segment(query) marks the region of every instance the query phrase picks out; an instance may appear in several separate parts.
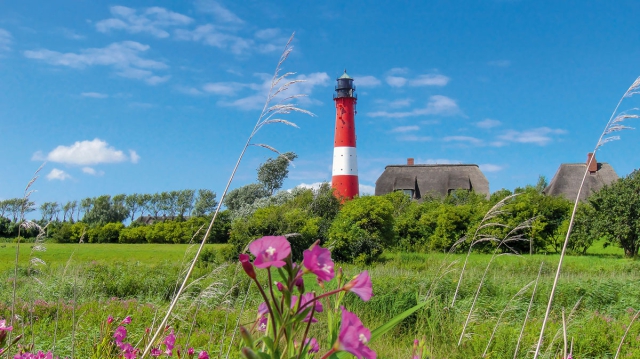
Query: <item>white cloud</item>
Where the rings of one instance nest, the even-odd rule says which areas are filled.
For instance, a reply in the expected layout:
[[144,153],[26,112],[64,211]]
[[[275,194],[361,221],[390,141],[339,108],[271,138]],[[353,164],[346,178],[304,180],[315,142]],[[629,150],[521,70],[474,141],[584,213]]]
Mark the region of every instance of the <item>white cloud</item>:
[[486,129],[496,127],[502,124],[501,123],[501,122],[497,120],[490,119],[486,119],[476,123],[475,125],[480,128],[484,128]]
[[208,93],[212,93],[217,95],[230,96],[235,96],[236,92],[246,86],[240,83],[230,82],[218,82],[216,83],[208,83],[203,85],[202,90]]
[[304,183],[300,183],[297,187],[307,188],[315,190],[319,189],[322,185],[323,184],[327,182],[315,182],[310,184]]
[[95,176],[100,176],[104,175],[104,172],[102,171],[98,171],[91,167],[83,167],[82,170],[83,173]]
[[418,142],[425,142],[430,141],[433,139],[431,137],[427,136],[405,135],[407,136],[401,136],[397,138],[399,141]]
[[418,116],[433,115],[449,116],[453,115],[462,114],[455,100],[445,96],[439,95],[434,95],[429,98],[426,107],[415,109],[411,111],[397,112],[380,111],[368,113],[368,116],[373,117],[401,118]]
[[0,53],[3,52],[7,52],[11,50],[12,38],[11,33],[6,30],[0,28]]
[[[506,142],[510,142],[530,144],[535,144],[541,146],[543,146],[554,140],[554,135],[561,135],[567,133],[567,131],[560,129],[553,129],[546,127],[536,128],[522,131],[510,130],[505,131],[502,135],[498,136],[499,139]],[[502,142],[498,141],[494,145],[499,146],[503,144]]]
[[416,131],[420,129],[419,126],[413,125],[409,126],[403,126],[395,127],[395,128],[390,131],[392,132],[405,132]]
[[94,92],[85,92],[81,93],[82,98],[83,97],[93,98],[102,99],[109,97],[107,94],[105,94]]
[[480,139],[474,137],[468,136],[448,136],[443,138],[444,143],[445,142],[460,142],[465,143],[471,145],[480,146],[484,144],[484,141]]
[[207,45],[230,51],[235,54],[242,54],[254,48],[255,42],[251,39],[244,38],[233,34],[228,33],[228,30],[217,27],[211,24],[207,24],[196,27],[194,30],[177,29],[175,33],[177,39],[189,41],[201,42]]
[[[245,97],[229,102],[222,102],[221,105],[228,106],[237,107],[244,110],[248,110],[259,109],[263,107],[271,83],[271,79],[268,75],[262,74],[255,74],[264,79],[262,83],[258,84],[254,83],[248,84],[233,83],[237,87],[243,87],[251,89],[255,91],[255,93]],[[329,82],[329,75],[325,72],[319,72],[306,75],[302,73],[289,80],[297,80],[301,81],[290,86],[289,89],[277,95],[276,99],[282,99],[295,94],[310,96],[316,86],[328,86]],[[302,102],[315,103],[307,97],[302,97],[295,100]],[[220,92],[225,90],[221,86],[214,89]]]
[[354,82],[357,86],[372,87],[380,86],[381,82],[380,80],[373,76],[355,76],[354,78]]
[[[91,141],[76,141],[73,145],[67,146],[60,145],[50,152],[45,158],[51,162],[62,163],[72,165],[81,165],[85,166],[103,163],[116,163],[126,161],[130,159],[135,164],[140,157],[134,151],[130,151],[132,157],[128,157],[123,151],[115,149],[106,142],[97,138]],[[43,156],[39,150],[32,157],[33,160],[41,160]]]
[[195,4],[198,10],[202,12],[207,13],[213,14],[216,20],[227,23],[238,24],[242,24],[245,22],[235,14],[223,6],[217,1],[209,0],[198,0]]
[[370,185],[360,184],[359,185],[359,189],[360,195],[374,195],[375,191],[375,187]]
[[63,181],[71,178],[71,176],[62,170],[55,168],[54,167],[46,177],[49,180],[58,180]]
[[123,30],[132,33],[147,33],[159,38],[165,38],[171,36],[164,28],[176,26],[182,26],[190,24],[193,20],[192,18],[160,7],[154,7],[148,8],[138,14],[137,10],[123,6],[111,6],[110,11],[114,17],[96,23],[96,29],[100,32],[106,33],[112,30]]
[[135,164],[139,162],[140,158],[140,157],[137,153],[137,152],[133,150],[129,150],[130,156],[130,158],[131,162]]
[[193,87],[183,86],[180,86],[176,87],[177,90],[185,94],[196,96],[202,95],[202,92],[198,89]]
[[503,167],[498,165],[492,164],[480,164],[479,167],[482,172],[497,172],[502,170],[503,168]]
[[407,82],[408,81],[407,79],[403,77],[393,76],[387,76],[386,79],[386,81],[390,86],[395,87],[400,87],[404,86]]
[[508,67],[511,65],[511,61],[507,60],[495,60],[487,62],[489,63],[487,64],[491,66],[502,67]]
[[133,41],[124,41],[117,43],[113,43],[103,48],[92,48],[81,50],[80,53],[62,53],[45,49],[41,50],[29,50],[24,52],[24,56],[31,59],[41,60],[52,65],[63,66],[80,69],[90,66],[108,66],[116,70],[115,74],[123,77],[143,80],[150,84],[156,84],[167,80],[168,76],[161,77],[154,75],[153,70],[163,70],[168,68],[169,66],[162,62],[143,58],[139,55],[149,49],[149,46]]
[[421,75],[416,78],[409,81],[409,86],[446,86],[450,80],[450,78],[446,76],[439,74],[424,74],[426,75]]
[[86,36],[78,34],[73,30],[71,29],[65,28],[61,28],[61,32],[66,38],[74,40],[82,40],[86,38]]

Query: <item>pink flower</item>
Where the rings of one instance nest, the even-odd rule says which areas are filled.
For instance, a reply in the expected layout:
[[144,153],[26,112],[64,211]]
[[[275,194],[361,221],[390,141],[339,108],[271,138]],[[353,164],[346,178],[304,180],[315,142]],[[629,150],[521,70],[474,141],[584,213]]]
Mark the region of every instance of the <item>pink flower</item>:
[[376,353],[367,346],[367,344],[371,337],[370,331],[365,327],[357,316],[342,307],[342,319],[338,339],[334,346],[334,349],[339,350],[346,351],[354,355],[359,359],[376,359]]
[[259,268],[263,268],[274,267],[279,268],[285,265],[284,259],[286,259],[290,254],[291,250],[290,243],[282,236],[265,236],[251,243],[249,247],[250,252],[255,256],[254,265]]
[[276,286],[279,291],[282,292],[284,289],[284,285],[280,282],[276,282]]
[[316,338],[310,338],[312,339],[307,338],[304,342],[305,347],[308,343],[309,344],[308,351],[308,353],[317,353],[319,350],[319,346],[317,341]]
[[329,250],[316,245],[310,249],[303,251],[303,264],[307,271],[314,274],[322,281],[329,281],[333,279],[335,275],[334,268],[334,263],[331,258],[331,254]]
[[172,329],[170,333],[165,339],[163,343],[166,347],[166,351],[165,352],[168,356],[172,356],[172,351],[175,345],[176,338],[173,329]]
[[152,348],[150,352],[150,355],[153,356],[157,357],[158,356],[162,355],[162,351],[158,348]]
[[[315,298],[315,295],[312,293],[306,293],[302,295],[301,299],[300,308],[301,308],[307,303]],[[316,306],[315,307],[315,312],[319,313],[323,311],[323,307],[321,302],[317,300],[312,305]],[[316,317],[311,318],[311,312],[309,312],[309,313],[303,321],[304,322],[309,322],[310,318],[312,323],[318,322],[317,321]],[[292,305],[297,302],[297,298],[296,296],[292,296]]]
[[109,324],[113,323],[114,319],[110,314],[107,319],[107,324]]
[[372,296],[372,283],[367,271],[365,270],[356,277],[347,283],[342,289],[348,291],[355,293],[364,301],[368,301]]
[[256,329],[259,331],[265,332],[267,328],[268,322],[268,317],[265,315],[263,315],[258,319]]
[[202,351],[198,356],[198,359],[209,359],[209,356],[207,352],[206,351]]
[[120,346],[123,340],[126,338],[127,332],[126,328],[123,326],[119,326],[115,331],[113,336],[115,340],[116,343]]
[[11,326],[6,326],[6,320],[2,319],[4,320],[0,320],[0,331],[12,331],[13,327]]
[[187,355],[192,356],[193,356],[195,352],[193,348],[192,347],[188,349],[187,354]]
[[125,317],[121,323],[122,324],[130,324],[131,322],[131,316],[126,316],[128,317]]
[[249,255],[245,254],[239,254],[239,259],[245,272],[250,278],[254,279],[256,278],[256,274],[253,265],[251,264]]
[[262,316],[268,314],[269,312],[268,307],[266,303],[267,302],[263,302],[259,305],[258,310],[258,316]]

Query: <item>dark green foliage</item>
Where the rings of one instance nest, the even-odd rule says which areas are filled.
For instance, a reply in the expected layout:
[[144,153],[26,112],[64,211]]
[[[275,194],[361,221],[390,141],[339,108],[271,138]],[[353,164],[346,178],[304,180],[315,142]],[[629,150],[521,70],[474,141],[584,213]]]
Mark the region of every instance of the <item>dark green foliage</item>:
[[628,176],[620,179],[612,184],[603,188],[588,198],[595,211],[595,215],[590,223],[592,231],[600,235],[605,237],[608,243],[615,244],[624,249],[626,256],[633,257],[637,256],[640,245],[640,170],[636,170]]
[[83,218],[83,222],[93,225],[97,225],[109,223],[118,223],[123,221],[127,218],[129,213],[124,202],[124,195],[118,195],[113,197],[113,200],[108,194],[92,199],[92,207],[86,212]]
[[257,200],[268,196],[271,194],[260,184],[251,184],[238,188],[228,192],[224,200],[224,203],[227,208],[232,211],[237,211],[243,206],[253,204]]
[[263,185],[264,189],[270,194],[273,195],[275,191],[281,188],[284,180],[288,175],[288,170],[289,164],[298,156],[293,152],[286,152],[274,159],[270,158],[264,163],[260,165],[257,171],[258,182]]
[[198,196],[195,202],[194,208],[192,214],[195,216],[202,216],[210,214],[214,211],[218,204],[216,200],[216,193],[210,190],[206,189],[200,189],[198,192]]
[[390,201],[386,197],[366,196],[356,198],[345,203],[333,223],[329,231],[329,238],[328,247],[332,249],[332,257],[339,261],[370,263],[378,258],[385,248],[389,248],[395,243],[395,234],[393,230],[394,220],[393,216],[394,208]]

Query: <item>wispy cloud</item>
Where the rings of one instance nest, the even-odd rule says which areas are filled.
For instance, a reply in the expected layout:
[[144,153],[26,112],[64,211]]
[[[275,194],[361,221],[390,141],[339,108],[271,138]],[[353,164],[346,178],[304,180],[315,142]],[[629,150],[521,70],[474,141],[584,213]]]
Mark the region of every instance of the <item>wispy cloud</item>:
[[356,86],[371,87],[375,87],[380,85],[381,81],[377,78],[373,76],[354,76],[354,82]]
[[109,95],[101,93],[95,92],[84,92],[80,94],[83,97],[101,99],[108,98],[109,96]]
[[197,27],[193,30],[180,29],[175,31],[176,38],[180,40],[200,42],[207,45],[230,51],[235,54],[240,54],[248,51],[254,48],[255,44],[253,40],[232,34],[228,33],[227,29],[222,29],[211,24],[205,24]]
[[0,54],[3,52],[7,52],[11,51],[12,37],[12,36],[9,31],[0,28]]
[[401,141],[414,142],[425,142],[430,141],[433,139],[431,137],[427,136],[426,136],[407,135],[403,136],[397,137],[397,140]]
[[[264,104],[271,82],[271,80],[268,75],[258,74],[264,81],[258,84],[254,83],[246,84],[237,84],[237,87],[249,88],[255,92],[253,94],[234,100],[230,102],[226,101],[219,104],[226,106],[236,107],[243,110],[249,110],[260,109]],[[309,97],[317,86],[327,86],[329,83],[329,77],[327,73],[323,72],[316,72],[318,73],[304,74],[297,75],[294,79],[303,81],[290,86],[286,93],[279,94],[277,98],[283,98],[292,94],[301,94],[307,96],[296,99],[303,103],[316,103]]]
[[135,163],[139,160],[139,156],[134,151],[130,151],[130,156],[127,156],[122,150],[118,150],[104,141],[97,138],[91,141],[78,141],[69,146],[60,145],[45,156],[39,151],[34,154],[32,160],[41,160],[46,159],[47,161],[72,165],[80,165],[85,166],[106,163],[116,163],[128,161]]
[[388,84],[393,87],[400,87],[404,86],[407,82],[408,81],[406,78],[397,76],[387,76],[386,79],[387,84]]
[[114,30],[123,30],[132,33],[146,33],[159,38],[165,38],[170,36],[169,32],[163,29],[171,27],[188,25],[194,21],[192,18],[160,7],[151,7],[139,12],[135,9],[123,6],[111,6],[110,11],[114,17],[97,22],[95,26],[98,31],[105,33]]
[[493,164],[480,164],[479,167],[482,172],[489,172],[487,173],[494,172],[498,172],[500,171],[505,167],[497,165]]
[[218,82],[216,83],[208,83],[202,86],[202,89],[204,92],[211,93],[218,95],[227,96],[233,96],[240,90],[246,86],[244,84],[232,82]]
[[86,39],[86,36],[78,34],[74,30],[67,28],[61,28],[59,31],[61,32],[63,36],[69,39],[76,40],[81,40]]
[[99,171],[91,167],[83,167],[82,170],[83,173],[88,174],[94,176],[100,176],[104,175],[104,171]]
[[450,80],[450,78],[446,76],[439,74],[424,74],[426,75],[421,75],[416,78],[409,81],[409,85],[414,87],[421,86],[446,86]]
[[63,66],[80,69],[92,66],[107,66],[111,67],[115,70],[115,74],[122,77],[143,80],[149,84],[154,85],[168,80],[170,76],[158,76],[153,71],[166,69],[170,66],[162,62],[144,58],[140,55],[149,49],[149,46],[133,41],[123,41],[125,42],[113,43],[103,48],[91,48],[82,50],[78,53],[63,53],[46,49],[38,50],[29,50],[24,52],[24,56],[28,58],[42,61],[57,66]]
[[477,127],[487,129],[499,126],[501,125],[501,122],[497,120],[491,119],[487,119],[480,121],[475,123],[475,124]]
[[480,146],[484,145],[484,141],[480,139],[474,137],[468,136],[448,136],[443,138],[444,143],[445,142],[458,142],[469,145]]
[[425,107],[417,108],[410,111],[391,112],[387,111],[380,111],[368,113],[368,116],[373,117],[402,118],[409,117],[433,115],[450,116],[457,115],[462,113],[455,100],[443,95],[435,95],[430,97]]
[[398,75],[407,74],[409,71],[409,69],[405,67],[399,68],[401,67],[396,67],[391,69],[390,69],[388,73],[391,75]]
[[392,132],[405,132],[416,131],[420,129],[419,126],[413,125],[411,126],[403,126],[395,127],[395,128],[390,131]]
[[208,0],[199,0],[195,2],[196,7],[200,12],[212,14],[215,18],[217,20],[221,22],[235,24],[242,24],[245,22],[234,13],[225,7],[221,5],[218,1]]
[[509,142],[518,143],[533,144],[543,146],[551,142],[559,135],[566,134],[568,131],[561,129],[553,129],[546,127],[536,128],[522,131],[510,130],[505,131],[503,134],[498,136],[499,141],[495,141],[494,145],[499,146]]
[[64,171],[56,168],[54,168],[47,174],[46,178],[51,181],[52,180],[58,180],[63,181],[72,177]]
[[489,63],[487,64],[491,66],[502,67],[508,67],[511,65],[511,61],[507,60],[495,60],[487,62]]

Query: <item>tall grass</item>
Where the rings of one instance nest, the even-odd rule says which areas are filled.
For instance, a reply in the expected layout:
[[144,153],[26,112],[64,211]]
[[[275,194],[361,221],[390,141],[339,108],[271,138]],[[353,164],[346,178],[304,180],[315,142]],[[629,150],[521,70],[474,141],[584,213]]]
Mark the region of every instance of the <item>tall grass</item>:
[[640,86],[640,77],[638,77],[621,97],[603,131],[598,140],[587,165],[576,197],[572,211],[568,228],[563,245],[555,275],[551,292],[548,301],[547,306],[538,341],[534,355],[534,359],[538,357],[543,340],[544,332],[548,321],[563,263],[565,257],[568,244],[575,220],[576,213],[582,190],[590,167],[598,150],[606,143],[620,139],[620,137],[612,134],[631,128],[622,124],[625,120],[639,118],[640,116],[623,113],[616,116],[619,108],[623,100],[638,93]]

